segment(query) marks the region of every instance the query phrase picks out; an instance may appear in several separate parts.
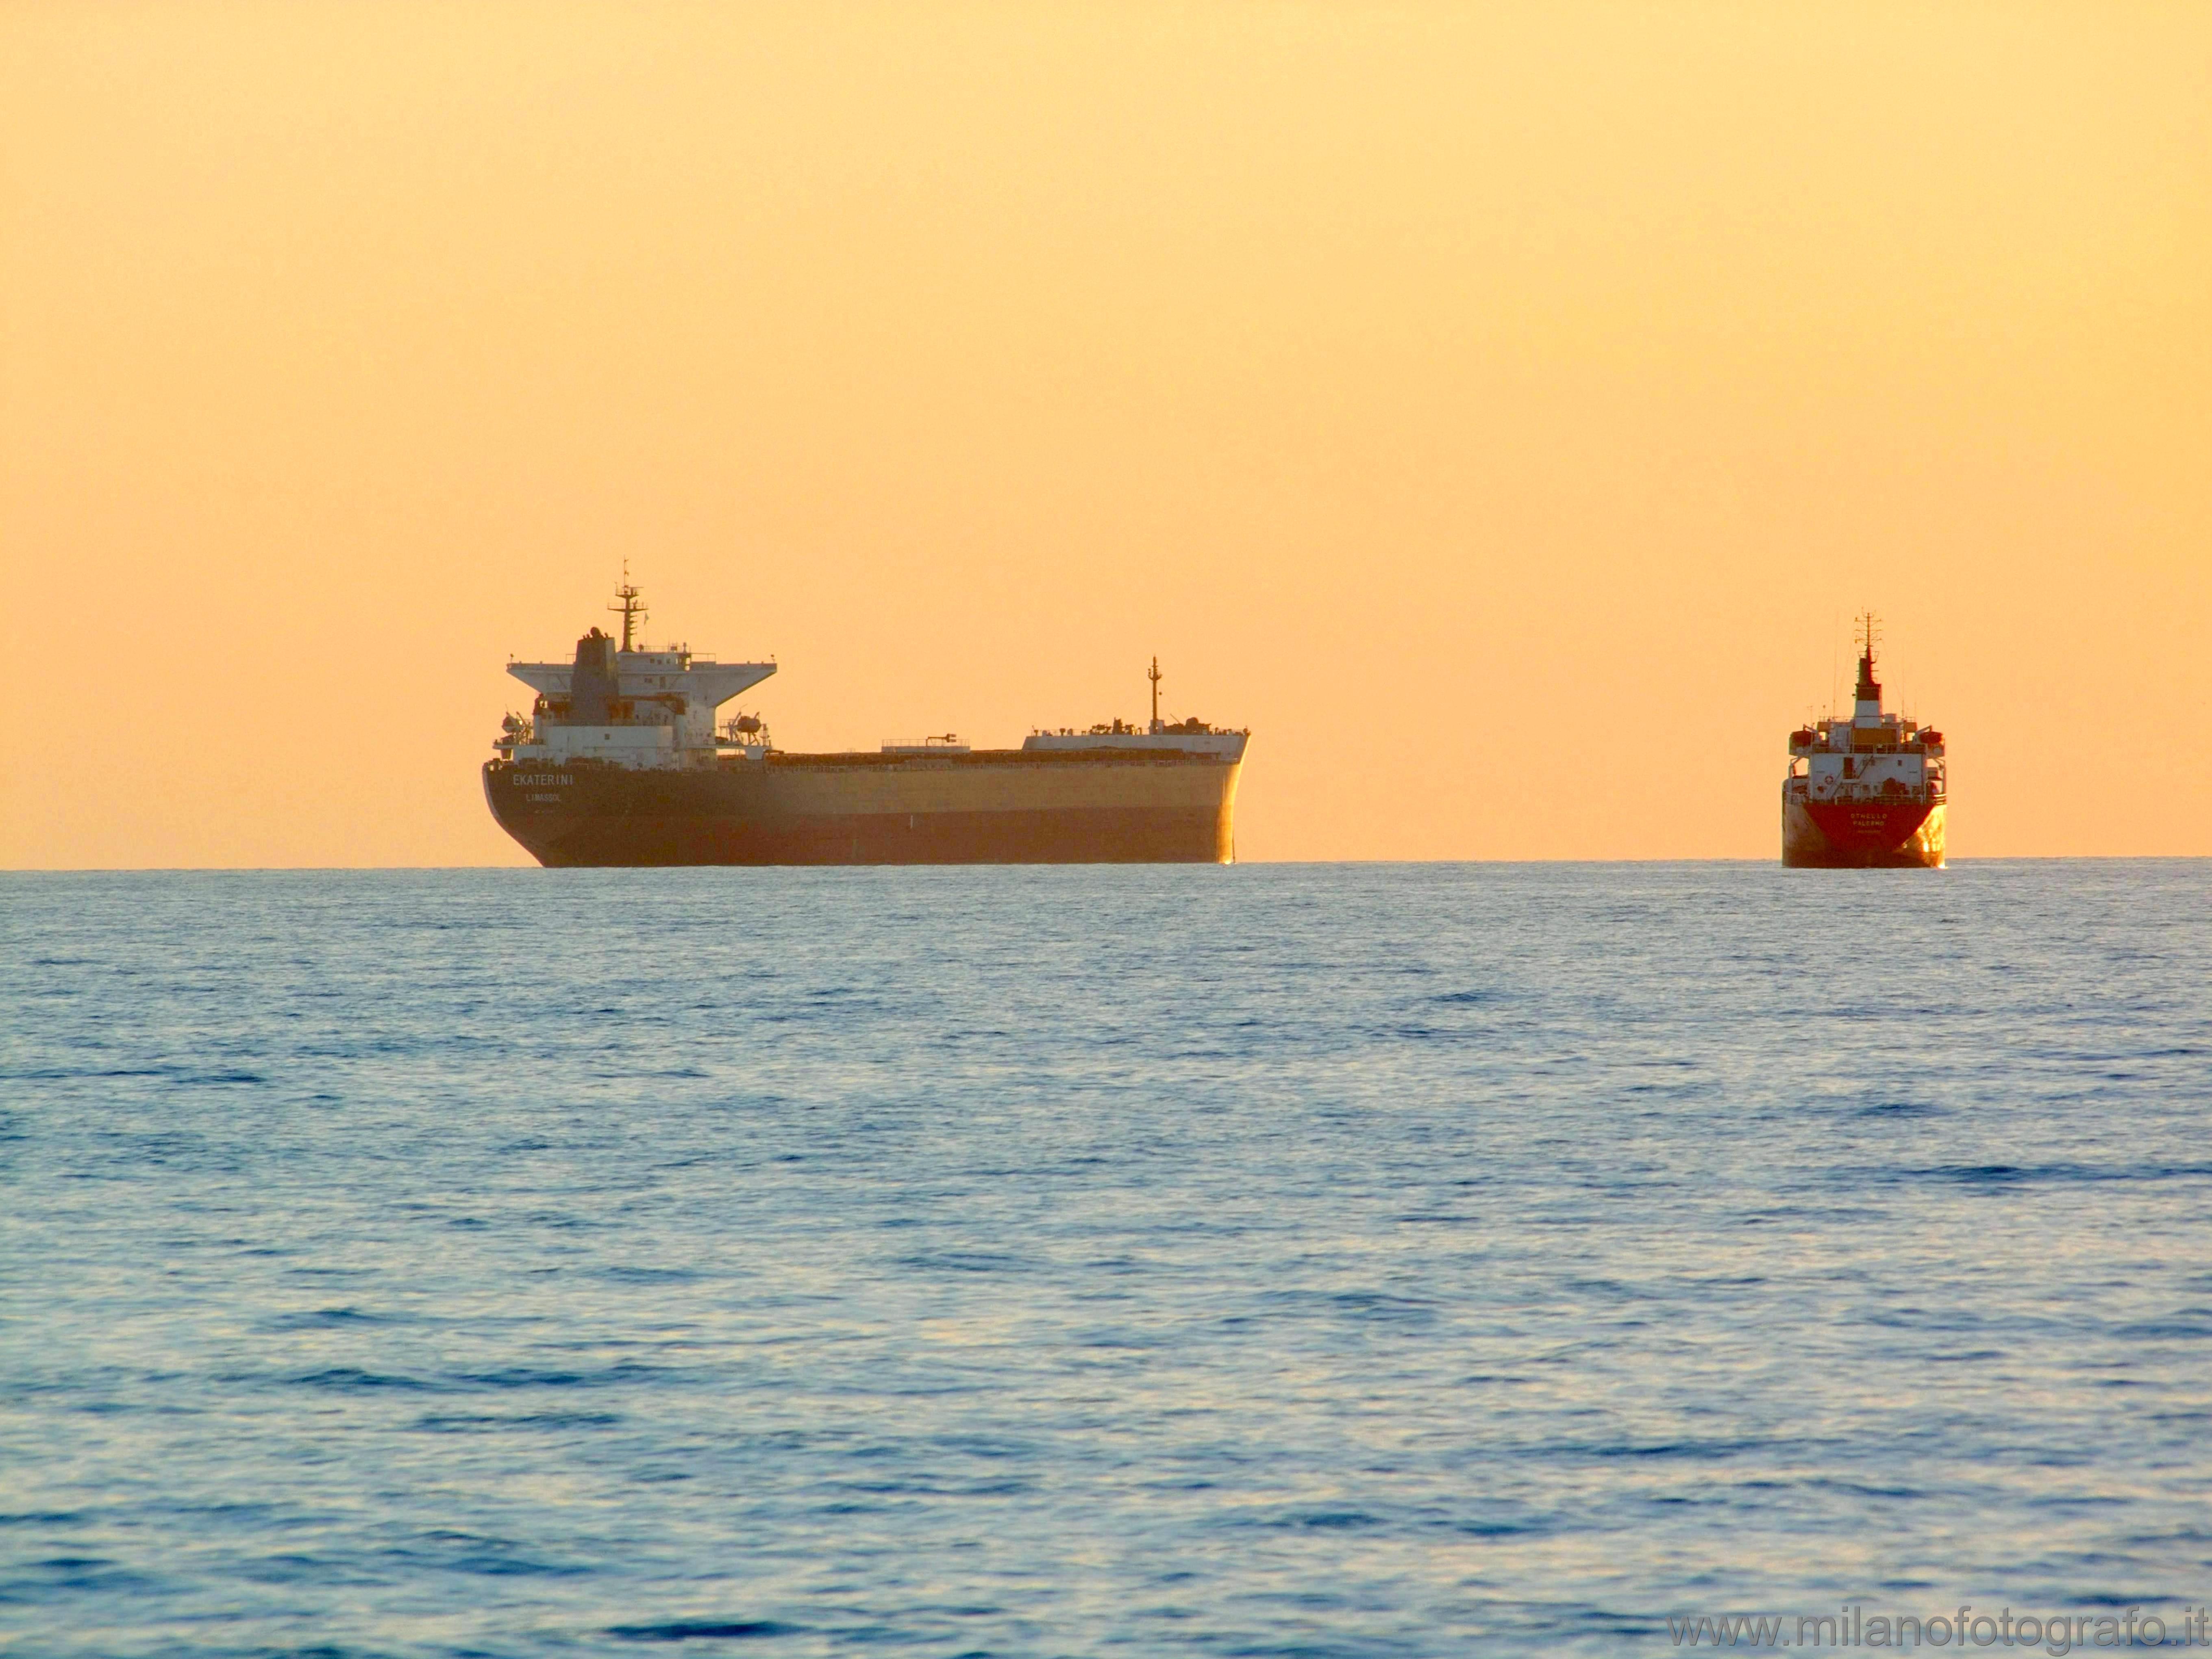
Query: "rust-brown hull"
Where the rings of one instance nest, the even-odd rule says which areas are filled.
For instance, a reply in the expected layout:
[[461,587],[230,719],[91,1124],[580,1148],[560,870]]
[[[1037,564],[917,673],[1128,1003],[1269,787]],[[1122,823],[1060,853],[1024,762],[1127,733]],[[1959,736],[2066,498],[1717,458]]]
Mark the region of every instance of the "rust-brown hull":
[[495,761],[483,769],[487,799],[500,824],[544,865],[564,866],[1154,862],[1227,862],[1233,854],[1233,806],[1239,763],[1178,753],[1007,751],[951,757],[786,756],[693,770],[637,770],[575,765],[557,769]]

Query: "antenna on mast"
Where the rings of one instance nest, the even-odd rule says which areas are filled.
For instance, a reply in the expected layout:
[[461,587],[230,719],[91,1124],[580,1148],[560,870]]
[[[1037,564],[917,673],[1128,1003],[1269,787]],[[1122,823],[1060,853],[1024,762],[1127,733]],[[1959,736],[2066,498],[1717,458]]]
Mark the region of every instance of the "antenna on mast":
[[1151,731],[1156,734],[1160,729],[1158,684],[1163,677],[1159,670],[1157,655],[1153,655],[1148,677],[1151,683],[1152,702]]
[[1863,654],[1870,666],[1875,646],[1880,637],[1878,619],[1869,609],[1860,615],[1856,631]]
[[610,611],[619,612],[623,617],[621,648],[624,653],[635,649],[633,642],[636,624],[641,623],[648,614],[642,605],[641,590],[630,582],[627,558],[623,561],[623,580],[617,591],[617,605],[608,607]]
[[1878,620],[1869,609],[1860,615],[1857,633],[1862,649],[1855,696],[1858,714],[1865,714],[1864,705],[1872,701],[1879,708],[1881,694],[1880,684],[1875,678],[1875,647],[1880,637]]

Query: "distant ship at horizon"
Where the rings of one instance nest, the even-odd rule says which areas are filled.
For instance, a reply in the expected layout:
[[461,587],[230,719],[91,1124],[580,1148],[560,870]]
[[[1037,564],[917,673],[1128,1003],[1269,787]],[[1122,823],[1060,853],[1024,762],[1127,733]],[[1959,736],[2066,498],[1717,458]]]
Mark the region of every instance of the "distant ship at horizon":
[[1146,726],[1121,720],[1030,733],[1018,750],[973,750],[953,734],[887,741],[876,751],[795,754],[775,749],[761,719],[739,714],[717,727],[719,707],[778,672],[773,661],[722,665],[680,648],[648,652],[635,635],[643,609],[638,590],[625,580],[614,608],[623,618],[619,641],[594,628],[577,641],[572,662],[510,663],[508,671],[538,694],[529,716],[508,714],[482,779],[494,818],[543,865],[614,866],[703,865],[1232,862],[1233,807],[1249,732],[1160,718],[1158,659],[1152,663],[1152,717]]
[[1782,862],[1785,866],[1817,868],[1880,867],[1942,868],[1946,862],[1947,781],[1943,733],[1884,711],[1881,683],[1875,678],[1876,620],[1870,611],[1863,617],[1853,716],[1847,721],[1828,718],[1790,734],[1790,764],[1782,791]]

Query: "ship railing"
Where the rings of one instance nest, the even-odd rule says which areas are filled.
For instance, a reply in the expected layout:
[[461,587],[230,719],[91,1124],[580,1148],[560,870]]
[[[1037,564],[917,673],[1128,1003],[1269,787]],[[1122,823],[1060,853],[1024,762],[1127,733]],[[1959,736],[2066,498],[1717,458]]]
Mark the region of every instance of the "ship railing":
[[1892,793],[1853,783],[1816,792],[1810,781],[1802,776],[1785,777],[1785,785],[1802,786],[1799,792],[1809,799],[1823,801],[1875,804],[1885,803],[1908,804],[1917,801],[1940,802],[1945,799],[1945,791],[1940,787]]

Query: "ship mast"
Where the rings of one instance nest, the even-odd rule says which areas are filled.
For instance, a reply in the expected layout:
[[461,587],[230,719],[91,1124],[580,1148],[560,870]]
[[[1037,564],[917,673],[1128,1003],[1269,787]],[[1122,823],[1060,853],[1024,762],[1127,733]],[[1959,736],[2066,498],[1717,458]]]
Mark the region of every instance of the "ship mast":
[[641,590],[630,582],[626,557],[623,568],[623,581],[616,592],[619,603],[607,608],[623,616],[622,651],[632,651],[635,625],[642,621],[647,614],[642,605]]
[[1871,716],[1878,717],[1881,712],[1881,688],[1875,678],[1875,644],[1879,637],[1878,621],[1870,610],[1862,614],[1858,630],[1862,648],[1855,698],[1854,724],[1863,724]]
[[1158,684],[1163,677],[1158,668],[1157,654],[1152,658],[1148,677],[1151,683],[1152,707],[1151,731],[1157,734],[1160,729]]
[[1862,614],[1858,629],[1862,648],[1860,668],[1860,689],[1857,695],[1863,698],[1869,695],[1866,688],[1874,683],[1874,672],[1875,645],[1879,636],[1877,618],[1870,610]]

